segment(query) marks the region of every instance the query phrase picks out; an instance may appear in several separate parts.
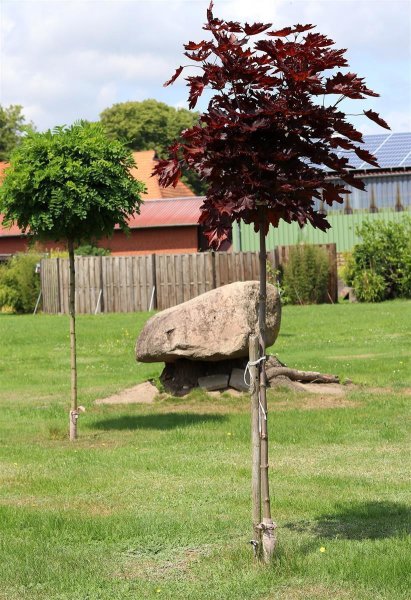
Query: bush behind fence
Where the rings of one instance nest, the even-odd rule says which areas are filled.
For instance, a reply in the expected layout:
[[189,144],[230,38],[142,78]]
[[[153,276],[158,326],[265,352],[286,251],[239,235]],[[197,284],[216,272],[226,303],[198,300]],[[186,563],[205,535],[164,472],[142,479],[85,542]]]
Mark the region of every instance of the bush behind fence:
[[[136,312],[154,309],[163,310],[195,297],[202,293],[232,282],[259,279],[259,260],[257,252],[208,252],[185,254],[160,254],[125,256],[76,257],[76,313],[89,314],[105,312]],[[43,312],[50,313],[68,313],[69,278],[68,259],[55,258],[41,260],[41,281]],[[329,260],[328,302],[337,302],[337,269],[335,244],[324,244]],[[283,246],[267,253],[267,257],[274,269],[287,262],[290,247]]]

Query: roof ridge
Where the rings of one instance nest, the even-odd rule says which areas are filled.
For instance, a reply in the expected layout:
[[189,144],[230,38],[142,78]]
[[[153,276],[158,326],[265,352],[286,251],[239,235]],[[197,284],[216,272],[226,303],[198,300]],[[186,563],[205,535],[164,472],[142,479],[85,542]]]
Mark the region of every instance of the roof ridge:
[[144,202],[144,203],[153,202],[157,203],[162,202],[172,202],[177,200],[188,201],[201,198],[202,199],[206,197],[202,194],[201,196],[193,194],[194,195],[188,196],[164,197],[158,198],[147,198]]

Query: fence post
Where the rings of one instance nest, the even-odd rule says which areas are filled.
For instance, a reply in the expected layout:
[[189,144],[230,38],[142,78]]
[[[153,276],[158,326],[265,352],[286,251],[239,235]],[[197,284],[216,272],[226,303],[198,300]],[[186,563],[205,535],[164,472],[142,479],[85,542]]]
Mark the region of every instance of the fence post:
[[99,306],[100,306],[100,313],[101,311],[101,305],[102,289],[100,289],[100,290],[97,301],[96,306],[94,312],[95,316],[97,314]]
[[280,268],[280,252],[277,245],[277,247],[274,250],[274,258],[275,268],[278,269]]
[[216,260],[215,251],[212,251],[211,253],[212,267],[212,283],[213,289],[216,289],[217,285],[216,268]]
[[336,243],[327,244],[327,250],[329,262],[329,293],[332,303],[338,302],[338,281],[337,264]]
[[155,253],[151,255],[152,280],[152,285],[154,289],[154,292],[152,298],[152,303],[150,300],[150,305],[153,304],[152,309],[157,309],[158,307],[158,294],[157,277],[157,273],[156,254]]
[[41,288],[37,299],[37,300],[34,310],[33,314],[34,316],[37,312],[37,311],[40,301],[42,295],[42,291]]
[[57,258],[56,261],[57,284],[57,311],[59,315],[62,311],[61,310],[61,299],[60,278],[60,258]]
[[100,256],[100,261],[99,259],[100,267],[100,295],[101,293],[100,302],[100,312],[103,313],[105,308],[104,305],[104,288],[103,267],[103,256]]
[[274,271],[277,270],[278,266],[276,260],[277,262],[276,254],[276,250],[274,249],[267,253],[267,257],[268,257],[271,263],[272,267]]

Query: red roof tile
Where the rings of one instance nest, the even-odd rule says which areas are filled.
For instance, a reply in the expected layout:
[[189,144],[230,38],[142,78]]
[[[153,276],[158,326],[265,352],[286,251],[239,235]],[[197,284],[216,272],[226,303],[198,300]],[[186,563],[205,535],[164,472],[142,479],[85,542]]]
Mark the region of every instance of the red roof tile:
[[204,198],[193,196],[192,197],[172,198],[145,201],[141,206],[139,215],[134,215],[129,221],[130,228],[141,228],[192,225],[197,225],[201,213],[200,208]]
[[180,181],[178,183],[175,187],[164,188],[160,187],[157,177],[152,177],[151,175],[156,164],[155,154],[154,150],[149,150],[147,151],[143,151],[133,152],[133,156],[137,166],[138,167],[131,170],[132,175],[137,179],[141,181],[146,185],[147,193],[142,196],[146,200],[155,200],[163,198],[195,197],[192,191],[187,185]]
[[5,169],[9,166],[10,166],[8,162],[2,161],[0,161],[0,182],[2,181],[5,175]]

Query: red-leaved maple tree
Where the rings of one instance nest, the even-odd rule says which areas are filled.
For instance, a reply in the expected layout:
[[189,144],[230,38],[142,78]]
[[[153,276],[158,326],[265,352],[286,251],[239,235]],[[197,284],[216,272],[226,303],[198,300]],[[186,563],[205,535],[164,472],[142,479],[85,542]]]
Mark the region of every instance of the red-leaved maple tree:
[[[185,54],[201,72],[186,77],[189,93],[189,106],[193,109],[206,87],[214,91],[206,111],[201,114],[198,125],[183,131],[180,138],[169,150],[169,158],[158,162],[155,171],[162,186],[176,185],[182,173],[182,166],[193,170],[209,184],[200,219],[211,246],[217,248],[230,234],[233,221],[253,223],[255,230],[260,232],[260,358],[265,355],[266,250],[264,241],[270,225],[277,227],[281,218],[289,223],[296,220],[301,227],[308,223],[324,231],[330,227],[326,217],[315,208],[317,199],[331,205],[335,202],[343,203],[343,195],[349,193],[344,184],[363,190],[365,184],[349,170],[349,152],[354,153],[367,164],[378,166],[376,158],[361,146],[362,134],[349,123],[339,105],[345,98],[361,100],[378,94],[367,88],[363,78],[340,69],[348,66],[343,50],[335,49],[333,41],[324,35],[313,32],[314,25],[296,25],[277,30],[264,23],[244,24],[214,18],[211,1],[203,29],[211,34],[210,39],[185,44]],[[271,519],[268,486],[268,452],[266,424],[264,419],[261,438],[261,465],[266,472],[262,480],[263,520],[259,529],[266,533],[268,555],[273,552],[273,523]],[[266,413],[264,360],[260,364],[260,400]],[[375,111],[367,110],[362,113],[383,127],[389,129],[387,124]],[[172,84],[180,75],[185,67],[181,65],[165,86]],[[333,179],[342,183],[329,181],[329,170],[333,171]]]

